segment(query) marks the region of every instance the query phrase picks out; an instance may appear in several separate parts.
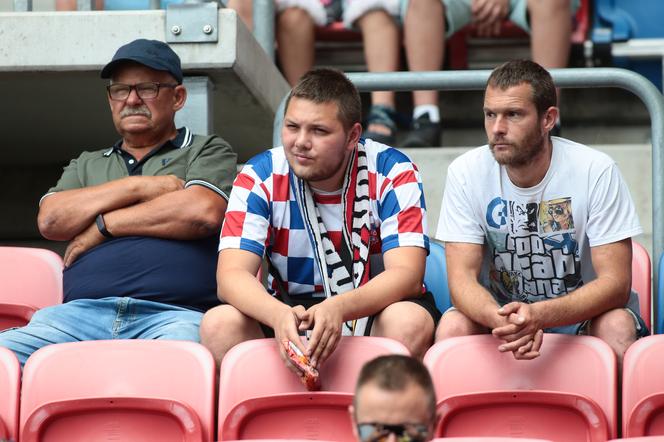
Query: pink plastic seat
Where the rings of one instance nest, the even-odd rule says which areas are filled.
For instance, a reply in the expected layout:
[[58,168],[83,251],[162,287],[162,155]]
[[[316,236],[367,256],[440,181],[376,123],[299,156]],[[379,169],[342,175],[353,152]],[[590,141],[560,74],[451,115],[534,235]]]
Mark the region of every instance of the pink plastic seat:
[[63,294],[62,281],[63,262],[59,255],[51,251],[45,249],[21,247],[0,247],[0,330],[27,324],[35,311],[41,308],[62,303]]
[[608,442],[664,442],[664,436],[644,436],[642,437],[628,437],[617,439],[612,439]]
[[431,441],[434,442],[551,442],[550,440],[546,439],[518,438],[520,437],[451,437],[449,438],[436,438]]
[[16,357],[13,352],[0,346],[0,440],[18,440],[19,409],[20,375],[20,366]]
[[632,260],[632,289],[638,293],[639,297],[640,311],[640,315],[645,322],[649,330],[652,330],[651,323],[651,304],[652,300],[651,289],[651,261],[646,249],[636,241],[632,240],[633,255]]
[[625,355],[623,365],[623,382],[622,399],[623,421],[623,436],[630,437],[653,436],[657,435],[664,436],[664,378],[662,374],[664,370],[664,335],[654,335],[640,339],[629,347]]
[[[365,362],[381,355],[390,354],[408,354],[406,347],[394,340],[375,337],[343,337],[334,353],[320,368],[322,392],[308,392],[293,373],[285,366],[279,355],[276,339],[261,339],[244,342],[231,349],[223,359],[220,372],[218,434],[218,440],[274,438],[314,439],[349,440],[354,439],[348,408],[359,372]],[[270,421],[275,425],[263,425],[257,423]]]
[[39,350],[30,357],[24,368],[21,401],[20,427],[21,442],[37,441],[142,440],[176,441],[213,441],[214,418],[215,366],[211,354],[201,345],[193,342],[158,340],[118,340],[114,341],[92,341],[50,345]]
[[597,441],[616,436],[616,360],[614,352],[606,343],[595,337],[545,334],[540,357],[530,361],[516,361],[511,354],[500,353],[497,348],[502,342],[490,335],[469,336],[447,339],[436,344],[425,355],[424,362],[432,374],[438,400],[438,410],[441,415],[436,437],[526,437],[562,441],[578,440]]

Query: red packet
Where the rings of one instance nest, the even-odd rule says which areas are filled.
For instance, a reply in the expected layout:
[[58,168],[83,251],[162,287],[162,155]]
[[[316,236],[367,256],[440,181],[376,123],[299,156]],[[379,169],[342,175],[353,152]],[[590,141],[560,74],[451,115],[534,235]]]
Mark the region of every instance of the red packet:
[[283,343],[285,350],[290,360],[300,373],[299,377],[301,381],[309,391],[315,391],[320,389],[320,382],[318,370],[312,366],[307,356],[302,353],[298,347],[288,340],[284,340]]

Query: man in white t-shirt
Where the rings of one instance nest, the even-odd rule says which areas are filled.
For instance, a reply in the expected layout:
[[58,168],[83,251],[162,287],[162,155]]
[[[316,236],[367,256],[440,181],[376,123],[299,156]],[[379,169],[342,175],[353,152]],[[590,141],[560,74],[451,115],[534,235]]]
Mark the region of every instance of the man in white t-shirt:
[[532,359],[538,356],[544,332],[593,335],[602,339],[612,347],[620,360],[629,345],[649,331],[638,314],[638,296],[631,291],[631,238],[642,232],[629,192],[614,161],[605,154],[565,139],[548,135],[558,116],[555,87],[548,72],[533,61],[518,60],[505,63],[494,70],[489,78],[484,99],[484,121],[489,144],[473,150],[457,158],[449,167],[436,238],[445,241],[449,287],[454,307],[442,316],[435,339],[490,332],[503,341],[498,348],[500,352],[512,352],[516,359]]

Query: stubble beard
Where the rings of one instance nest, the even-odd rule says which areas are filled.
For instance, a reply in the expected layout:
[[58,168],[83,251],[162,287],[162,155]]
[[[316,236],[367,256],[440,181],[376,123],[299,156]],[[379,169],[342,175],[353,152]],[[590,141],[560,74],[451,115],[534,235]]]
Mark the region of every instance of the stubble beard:
[[[546,135],[541,134],[541,128],[537,127],[531,132],[520,142],[507,142],[501,139],[497,140],[489,140],[489,147],[497,163],[504,166],[521,167],[530,163],[543,151]],[[494,144],[506,144],[512,147],[511,151],[496,155]]]

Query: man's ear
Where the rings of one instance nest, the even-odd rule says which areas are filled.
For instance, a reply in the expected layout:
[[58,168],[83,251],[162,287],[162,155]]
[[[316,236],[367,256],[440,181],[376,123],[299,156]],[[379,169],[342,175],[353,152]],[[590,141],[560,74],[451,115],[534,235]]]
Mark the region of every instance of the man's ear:
[[355,410],[353,405],[349,405],[348,410],[349,412],[352,425],[353,433],[355,437],[355,439],[359,441],[360,440],[359,435],[357,432],[357,427],[355,419]]
[[174,111],[178,111],[184,107],[187,97],[187,91],[184,85],[180,84],[174,88]]
[[551,131],[554,127],[558,119],[559,113],[559,109],[554,106],[550,106],[545,112],[543,118],[543,124],[544,128],[547,133]]
[[360,123],[355,123],[351,128],[348,133],[348,143],[347,148],[349,151],[355,149],[360,138],[362,133],[362,127]]

